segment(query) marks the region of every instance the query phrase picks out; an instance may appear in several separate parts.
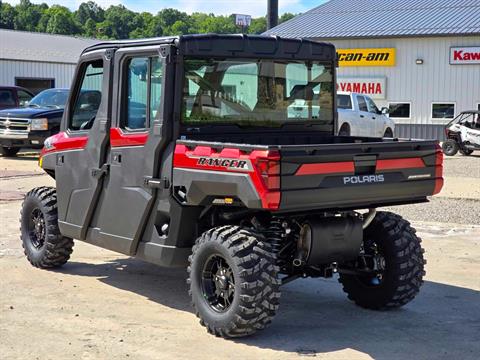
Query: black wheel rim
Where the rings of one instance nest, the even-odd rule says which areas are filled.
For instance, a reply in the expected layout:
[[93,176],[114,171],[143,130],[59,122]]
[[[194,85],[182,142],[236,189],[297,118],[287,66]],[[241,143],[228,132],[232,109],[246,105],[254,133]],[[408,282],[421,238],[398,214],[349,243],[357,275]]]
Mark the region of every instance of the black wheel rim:
[[208,305],[217,312],[226,312],[230,307],[233,301],[235,293],[235,285],[234,281],[233,270],[223,256],[216,254],[209,257],[203,268],[201,282],[203,295]]
[[46,237],[46,233],[45,220],[43,212],[40,209],[36,208],[31,211],[29,222],[29,236],[31,244],[37,249],[42,248],[45,243]]
[[453,152],[454,147],[451,143],[447,143],[445,146],[445,152],[449,154]]
[[366,240],[364,243],[361,256],[360,255],[358,266],[372,273],[359,276],[357,276],[362,283],[367,286],[381,286],[384,280],[386,267],[386,261],[382,251],[375,241],[371,240]]

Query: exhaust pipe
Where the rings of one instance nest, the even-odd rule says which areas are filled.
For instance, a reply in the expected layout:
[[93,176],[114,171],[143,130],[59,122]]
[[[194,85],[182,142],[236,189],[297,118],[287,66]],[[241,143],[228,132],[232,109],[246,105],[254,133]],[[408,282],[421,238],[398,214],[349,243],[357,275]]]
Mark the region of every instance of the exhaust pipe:
[[364,216],[362,227],[364,229],[366,229],[371,223],[372,222],[376,215],[376,209],[369,209],[369,210],[366,217]]

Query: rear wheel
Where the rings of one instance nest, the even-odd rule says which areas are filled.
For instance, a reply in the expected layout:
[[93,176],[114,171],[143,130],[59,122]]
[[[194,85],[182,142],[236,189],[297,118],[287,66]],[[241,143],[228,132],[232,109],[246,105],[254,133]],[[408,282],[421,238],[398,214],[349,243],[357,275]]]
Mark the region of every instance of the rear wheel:
[[264,328],[270,323],[278,308],[280,295],[278,273],[279,269],[276,265],[276,256],[269,244],[265,243],[261,237],[247,229],[236,226],[223,226],[206,231],[196,242],[189,260],[188,275],[189,291],[196,314],[200,319],[200,323],[207,328],[208,332],[225,338],[246,336]]
[[5,157],[15,157],[19,151],[21,149],[17,147],[1,147],[0,149],[0,153]]
[[461,154],[465,156],[468,156],[472,154],[473,152],[473,150],[469,149],[461,149],[459,150],[460,154]]
[[451,139],[448,139],[442,143],[442,149],[445,155],[450,156],[455,156],[459,149],[459,147],[456,141]]
[[20,220],[21,228],[21,239],[25,254],[30,263],[34,266],[40,268],[49,268],[61,266],[67,262],[71,254],[74,243],[72,239],[62,236],[58,227],[58,220],[56,192],[54,188],[46,187],[38,187],[26,194],[22,207]]
[[400,307],[411,301],[418,293],[423,282],[424,268],[423,250],[420,245],[421,239],[415,235],[415,231],[406,220],[395,214],[387,212],[379,212],[364,232],[364,239],[363,248],[359,257],[351,267],[356,268],[359,274],[340,274],[339,280],[343,286],[343,290],[348,294],[348,298],[361,307],[379,310]]
[[340,129],[339,132],[339,136],[349,136],[351,135],[351,131],[349,125],[347,124],[343,124]]

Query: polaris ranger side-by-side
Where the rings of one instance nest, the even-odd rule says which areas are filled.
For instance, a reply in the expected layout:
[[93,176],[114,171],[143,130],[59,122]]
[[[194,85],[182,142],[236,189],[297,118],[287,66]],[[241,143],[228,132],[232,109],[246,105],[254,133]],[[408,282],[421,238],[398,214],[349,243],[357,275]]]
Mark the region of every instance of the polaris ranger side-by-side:
[[[387,309],[405,305],[417,295],[424,275],[423,250],[412,226],[399,216],[388,212],[376,212],[376,207],[426,202],[428,196],[438,193],[442,186],[442,153],[436,141],[428,141],[336,136],[335,47],[329,44],[303,40],[241,35],[197,35],[134,41],[107,42],[89,47],[81,56],[63,119],[61,132],[46,141],[40,160],[41,167],[56,180],[56,188],[39,187],[26,194],[21,215],[21,235],[26,255],[33,265],[44,269],[66,264],[76,239],[164,266],[188,267],[188,282],[195,312],[209,332],[222,337],[245,336],[263,328],[272,320],[279,306],[280,286],[299,277],[330,277],[336,272],[349,298],[359,305],[371,309]],[[79,102],[79,94],[86,90],[101,91],[101,100],[93,116],[90,105]],[[289,117],[289,107],[300,99],[309,106],[302,116]]]

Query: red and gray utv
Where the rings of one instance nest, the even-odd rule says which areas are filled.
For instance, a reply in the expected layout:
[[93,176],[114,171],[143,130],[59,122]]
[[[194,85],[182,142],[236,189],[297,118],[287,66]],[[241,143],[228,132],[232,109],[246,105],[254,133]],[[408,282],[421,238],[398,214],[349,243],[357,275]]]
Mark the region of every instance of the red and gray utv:
[[[243,35],[202,35],[101,43],[86,49],[81,56],[59,133],[46,141],[39,164],[56,182],[56,188],[37,187],[26,195],[21,214],[21,236],[27,257],[33,265],[44,269],[64,265],[72,254],[73,238],[166,267],[187,267],[190,292],[195,312],[209,332],[222,337],[246,336],[266,327],[278,310],[282,284],[302,277],[338,277],[348,297],[360,306],[372,309],[387,309],[405,305],[417,295],[424,275],[424,259],[419,237],[407,221],[390,212],[376,211],[378,207],[425,202],[442,188],[442,153],[436,141],[336,136],[336,58],[334,45],[314,41]],[[288,115],[299,99],[308,106],[301,117]],[[86,90],[101,92],[100,102],[80,95]]]

